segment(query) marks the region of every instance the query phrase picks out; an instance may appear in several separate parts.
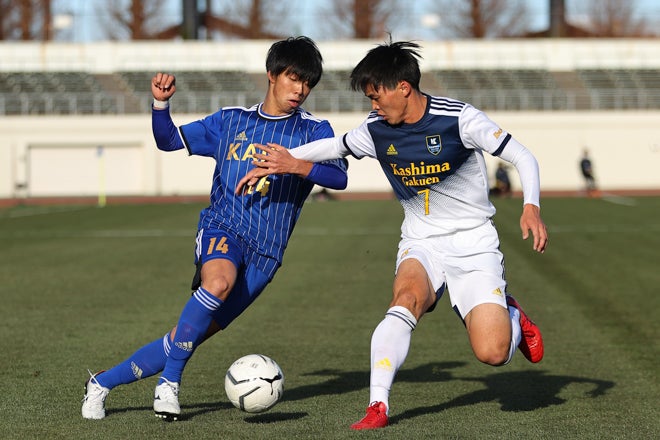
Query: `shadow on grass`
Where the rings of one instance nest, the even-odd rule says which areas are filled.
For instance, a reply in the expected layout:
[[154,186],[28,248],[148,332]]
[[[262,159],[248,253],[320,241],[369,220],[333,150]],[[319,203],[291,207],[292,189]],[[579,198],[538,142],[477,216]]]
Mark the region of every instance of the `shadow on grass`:
[[[368,389],[370,372],[365,370],[357,371],[345,371],[334,369],[326,369],[307,373],[306,376],[333,376],[323,382],[296,387],[285,391],[286,400],[291,401],[317,397],[321,395],[333,395],[346,393],[363,389]],[[448,370],[463,366],[465,362],[443,362],[441,363],[431,363],[412,369],[403,369],[397,374],[396,381],[413,382],[440,382],[452,380],[452,375]]]
[[[596,398],[604,394],[616,384],[614,382],[575,376],[550,375],[543,371],[526,371],[497,373],[480,377],[456,377],[452,371],[467,364],[463,362],[443,362],[426,364],[413,369],[403,369],[397,373],[395,382],[421,383],[466,381],[483,384],[484,388],[457,397],[449,401],[430,406],[414,408],[390,417],[390,424],[431,413],[438,413],[448,409],[465,406],[465,407],[484,402],[498,402],[501,406],[502,411],[531,411],[565,403],[565,399],[559,397],[560,392],[567,386],[573,384],[585,384],[594,386],[587,394],[592,398]],[[313,398],[322,395],[335,395],[369,388],[369,371],[345,371],[328,369],[308,373],[307,376],[333,376],[323,382],[294,388],[286,391],[286,400],[299,400]]]
[[[213,402],[193,404],[181,405],[182,412],[174,423],[190,420],[200,415],[222,410],[234,410],[234,405],[225,401]],[[245,422],[250,423],[264,424],[305,418],[308,414],[304,412],[295,413],[293,412],[284,413],[280,412],[269,412],[260,414],[250,414],[246,413]],[[144,406],[140,407],[128,407],[109,409],[106,413],[107,416],[119,414],[132,411],[144,411],[149,412],[153,411],[153,407],[149,406]],[[170,423],[170,420],[163,420],[163,423]]]
[[263,424],[279,422],[284,421],[289,421],[299,419],[306,417],[309,414],[305,412],[296,412],[298,413],[290,412],[286,413],[278,412],[272,412],[268,413],[260,414],[255,414],[247,417],[243,420],[248,423],[252,423]]
[[[550,375],[543,371],[524,371],[499,373],[478,377],[457,377],[450,371],[463,366],[466,362],[443,362],[426,364],[413,369],[404,369],[398,372],[395,382],[421,383],[466,381],[483,384],[484,388],[457,397],[453,399],[436,405],[413,408],[390,416],[390,425],[404,420],[433,413],[439,413],[449,409],[487,402],[498,402],[501,406],[502,411],[531,411],[565,403],[565,399],[558,397],[562,389],[571,384],[585,384],[594,386],[587,394],[594,399],[602,395],[614,386],[615,382],[572,376]],[[306,376],[330,377],[323,381],[286,390],[285,399],[289,401],[303,400],[324,395],[336,395],[369,388],[369,371],[344,371],[336,369],[326,369],[307,373]],[[207,403],[182,405],[183,412],[179,420],[189,420],[199,415],[233,407],[230,403],[224,401]],[[291,412],[287,413],[269,412],[269,413],[249,415],[244,420],[249,423],[271,423],[304,418],[308,414],[304,412]],[[149,411],[152,407],[128,407],[108,410],[108,415],[138,410]]]
[[549,375],[542,371],[522,371],[520,372],[511,372],[488,375],[482,378],[454,378],[458,380],[481,383],[485,386],[485,388],[455,398],[437,405],[414,408],[392,416],[389,424],[394,424],[400,421],[431,413],[438,413],[448,409],[472,405],[484,402],[496,402],[500,403],[502,411],[530,411],[562,404],[566,401],[558,396],[562,389],[571,384],[588,384],[593,385],[593,389],[587,394],[591,397],[595,398],[604,394],[615,385],[615,382],[572,376]]
[[[207,413],[213,412],[224,409],[230,409],[234,408],[231,403],[224,401],[217,402],[212,402],[181,405],[182,413],[178,418],[179,421],[183,421],[194,418],[196,416]],[[106,411],[106,416],[119,414],[132,411],[142,411],[153,412],[153,406],[142,406],[140,407],[128,407],[108,409]]]

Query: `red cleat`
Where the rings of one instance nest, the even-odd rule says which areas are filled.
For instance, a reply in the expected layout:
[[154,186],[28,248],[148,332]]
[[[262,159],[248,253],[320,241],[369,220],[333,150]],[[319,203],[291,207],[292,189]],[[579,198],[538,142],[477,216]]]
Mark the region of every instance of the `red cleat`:
[[360,430],[382,428],[388,425],[387,406],[382,402],[374,402],[367,408],[365,417],[359,421],[351,425],[351,429]]
[[539,328],[525,313],[516,300],[511,295],[506,295],[506,299],[508,306],[515,307],[520,312],[520,323],[522,334],[521,342],[518,346],[521,352],[530,362],[535,363],[539,362],[542,360],[544,353],[543,339]]

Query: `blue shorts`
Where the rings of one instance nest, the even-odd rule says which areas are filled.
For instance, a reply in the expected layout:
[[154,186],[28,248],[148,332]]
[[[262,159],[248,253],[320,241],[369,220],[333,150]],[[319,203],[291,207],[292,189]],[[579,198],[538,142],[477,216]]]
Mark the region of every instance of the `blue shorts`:
[[223,330],[247,308],[261,293],[273,278],[280,265],[279,261],[273,258],[259,254],[250,248],[244,240],[229,231],[214,229],[200,229],[197,235],[196,242],[195,261],[197,268],[191,287],[195,291],[201,284],[201,268],[204,263],[213,259],[228,259],[237,267],[237,277],[234,287],[221,307],[215,313],[213,318]]

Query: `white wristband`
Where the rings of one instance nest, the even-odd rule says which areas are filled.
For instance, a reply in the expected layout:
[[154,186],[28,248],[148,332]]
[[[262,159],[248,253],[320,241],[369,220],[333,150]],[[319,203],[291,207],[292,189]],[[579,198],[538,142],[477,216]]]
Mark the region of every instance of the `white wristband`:
[[153,103],[153,108],[156,109],[162,110],[163,109],[167,109],[169,106],[169,101],[161,101],[154,98]]

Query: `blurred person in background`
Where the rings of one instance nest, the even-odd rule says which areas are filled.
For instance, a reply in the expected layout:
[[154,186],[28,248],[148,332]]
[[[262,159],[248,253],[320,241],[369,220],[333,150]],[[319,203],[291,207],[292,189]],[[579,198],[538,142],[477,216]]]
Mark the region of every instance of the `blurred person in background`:
[[503,164],[505,163],[499,162],[495,174],[495,185],[490,191],[492,195],[498,196],[511,197],[512,193],[511,184],[506,165]]
[[581,173],[585,181],[585,186],[586,192],[588,196],[596,196],[598,191],[594,175],[592,162],[590,158],[588,149],[585,148],[583,151],[583,155],[581,159],[579,164]]

